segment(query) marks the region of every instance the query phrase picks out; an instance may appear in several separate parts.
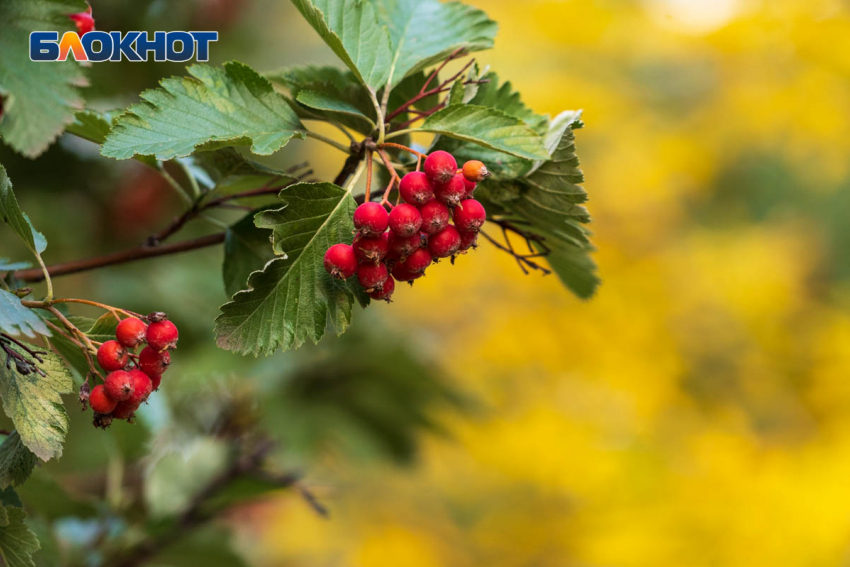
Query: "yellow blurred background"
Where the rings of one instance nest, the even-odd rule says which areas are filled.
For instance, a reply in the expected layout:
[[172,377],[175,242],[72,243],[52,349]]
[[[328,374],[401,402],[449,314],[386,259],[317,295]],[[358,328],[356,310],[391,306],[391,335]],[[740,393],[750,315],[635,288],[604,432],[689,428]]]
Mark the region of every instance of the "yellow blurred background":
[[[244,528],[242,540],[260,564],[369,567],[492,566],[805,566],[850,564],[850,253],[850,186],[848,172],[848,104],[850,100],[850,6],[840,0],[574,0],[554,1],[472,0],[501,25],[496,48],[477,57],[515,85],[533,109],[553,115],[567,108],[584,108],[587,127],[577,133],[603,284],[592,301],[578,301],[553,277],[523,276],[512,259],[486,245],[454,266],[438,265],[413,293],[401,288],[393,306],[378,306],[396,331],[415,334],[450,381],[483,402],[476,415],[445,415],[446,433],[427,438],[418,462],[406,469],[378,463],[355,465],[329,455],[307,478],[332,513],[329,521],[318,516],[293,493],[260,508],[262,536]],[[280,11],[307,51],[324,52],[319,40],[288,6]],[[317,167],[338,168],[338,156],[313,155]]]

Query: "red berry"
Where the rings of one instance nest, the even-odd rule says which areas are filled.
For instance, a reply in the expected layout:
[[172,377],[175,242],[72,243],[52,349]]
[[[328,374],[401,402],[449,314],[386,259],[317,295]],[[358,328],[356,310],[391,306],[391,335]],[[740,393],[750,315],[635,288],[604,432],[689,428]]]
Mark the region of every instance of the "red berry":
[[352,246],[353,247],[355,256],[358,262],[363,263],[370,263],[377,264],[385,258],[389,249],[387,232],[377,237],[365,237],[361,235],[357,235]]
[[424,205],[420,210],[422,221],[421,231],[429,235],[434,234],[442,230],[448,225],[450,214],[449,209],[443,204],[434,199]]
[[454,209],[453,214],[454,224],[459,231],[477,231],[484,223],[486,219],[486,211],[481,203],[473,199],[468,199],[463,201]]
[[381,289],[376,289],[370,293],[370,298],[377,300],[386,300],[388,303],[395,289],[395,282],[392,277],[388,277],[384,282]]
[[132,377],[129,372],[120,370],[109,373],[104,381],[104,387],[106,392],[109,397],[117,402],[127,400],[133,392]]
[[127,348],[132,349],[145,341],[147,330],[147,325],[139,319],[134,317],[130,317],[121,321],[116,328],[116,338],[120,344]]
[[401,237],[394,232],[390,232],[388,241],[389,249],[388,257],[395,260],[404,260],[415,250],[420,247],[421,241],[421,237],[419,233],[413,235],[408,237]]
[[149,346],[143,349],[139,356],[139,369],[149,376],[155,376],[163,374],[167,369],[171,361],[168,351],[158,351]]
[[445,229],[429,238],[428,250],[434,258],[443,258],[451,256],[459,250],[461,243],[461,238],[457,228],[448,225]]
[[438,185],[435,191],[435,196],[438,201],[450,207],[454,207],[466,196],[467,191],[462,174],[455,174],[447,183]]
[[79,35],[81,36],[88,32],[94,30],[95,24],[92,14],[92,10],[90,5],[87,11],[69,15],[69,17],[75,24],[78,30]]
[[94,412],[105,414],[109,414],[115,409],[117,402],[108,395],[104,386],[102,385],[96,385],[91,391],[89,397],[89,402]]
[[158,390],[161,383],[162,377],[162,375],[156,375],[152,376],[149,376],[150,379],[152,384],[152,391],[154,391]]
[[403,268],[413,273],[422,273],[432,262],[432,257],[428,250],[424,248],[417,248],[402,264]]
[[340,243],[332,246],[326,251],[324,258],[324,266],[326,270],[333,278],[343,280],[349,278],[356,272],[357,266],[357,260],[353,247],[346,244]]
[[465,251],[471,248],[477,247],[477,243],[478,231],[459,231],[461,239],[460,251]]
[[109,371],[121,370],[126,366],[129,360],[129,356],[127,350],[117,341],[111,340],[103,343],[99,348],[97,352],[97,359],[99,364],[104,370]]
[[375,202],[365,202],[356,208],[353,218],[354,226],[360,233],[366,236],[378,236],[387,230],[389,220],[389,216],[384,207]]
[[357,270],[358,279],[363,288],[369,291],[376,289],[381,289],[389,274],[387,268],[384,264],[361,264]]
[[490,176],[490,173],[482,162],[475,160],[469,160],[463,166],[463,176],[471,182],[475,183],[480,182]]
[[416,206],[420,206],[428,202],[433,196],[433,188],[424,172],[415,171],[407,174],[403,177],[399,185],[399,191],[402,198],[405,202]]
[[435,151],[428,155],[424,163],[423,169],[427,177],[432,183],[441,184],[448,182],[457,172],[457,163],[454,157],[446,151]]
[[398,264],[393,268],[392,275],[395,280],[403,282],[410,282],[424,276],[424,272],[413,272],[406,268],[403,263],[402,264]]
[[418,234],[422,223],[422,218],[418,209],[412,205],[403,203],[394,207],[389,216],[389,226],[392,232],[402,237],[406,237]]
[[175,347],[178,339],[178,329],[170,320],[163,320],[151,323],[148,327],[146,335],[147,342],[149,346],[156,350],[163,350]]
[[118,403],[112,413],[112,416],[117,419],[128,419],[132,417],[140,405],[131,400],[129,400]]
[[471,198],[477,186],[477,184],[468,180],[464,176],[464,184],[466,189],[466,193],[464,198]]
[[132,391],[128,400],[138,404],[144,402],[148,397],[152,391],[153,387],[152,381],[150,377],[139,369],[133,369],[128,373],[131,377]]

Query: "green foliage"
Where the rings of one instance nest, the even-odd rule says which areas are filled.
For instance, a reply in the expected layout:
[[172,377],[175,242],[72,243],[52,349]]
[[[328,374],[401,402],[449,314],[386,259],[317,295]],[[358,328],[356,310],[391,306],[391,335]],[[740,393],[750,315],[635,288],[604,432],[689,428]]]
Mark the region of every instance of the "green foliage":
[[365,113],[361,111],[352,103],[316,91],[308,90],[301,90],[296,97],[297,102],[312,109],[333,113],[340,113],[355,117],[364,121],[370,131],[375,128],[374,120]]
[[34,229],[29,219],[19,206],[12,188],[11,182],[4,167],[0,164],[0,216],[3,220],[23,241],[33,254],[38,255],[46,249],[47,243],[43,235]]
[[276,257],[273,251],[268,230],[257,228],[254,224],[254,214],[249,214],[228,229],[224,246],[223,278],[226,291],[229,297],[246,288],[250,274],[263,268],[268,262]]
[[67,15],[87,9],[84,0],[3,0],[0,4],[0,89],[4,110],[0,123],[0,135],[12,148],[30,158],[40,155],[73,119],[74,111],[82,108],[83,102],[78,88],[87,84],[79,65],[70,58],[64,62],[39,63],[31,61],[29,55],[29,36],[32,31],[57,30],[60,34],[75,28]]
[[0,289],[0,331],[15,336],[22,334],[33,339],[38,334],[49,336],[51,333],[45,324],[32,310],[23,306],[19,297],[9,292]]
[[275,93],[271,83],[246,65],[236,62],[228,62],[222,69],[204,65],[191,65],[188,70],[192,77],[182,78],[172,77],[161,81],[161,88],[145,91],[141,96],[144,102],[130,107],[125,114],[118,117],[102,148],[103,155],[120,159],[129,158],[136,154],[152,155],[161,160],[190,155],[197,148],[212,149],[229,146],[250,144],[253,152],[260,155],[268,155],[282,148],[294,136],[304,136],[305,130],[300,121],[283,97]]
[[7,567],[35,567],[32,555],[41,548],[35,535],[28,527],[25,522],[26,514],[22,508],[5,504],[0,510],[0,553]]
[[23,443],[17,431],[12,431],[0,445],[0,488],[5,489],[11,485],[22,485],[30,475],[37,462],[36,457]]
[[[4,411],[12,420],[24,444],[43,461],[61,456],[64,437],[68,427],[68,418],[63,405],[61,395],[72,392],[73,381],[69,371],[59,357],[51,352],[41,356],[45,362],[35,364],[43,373],[32,371],[27,374],[21,374],[15,364],[0,366],[0,396],[2,396]],[[9,345],[12,349],[30,358],[25,352],[15,345]]]
[[354,228],[352,218],[356,203],[349,193],[330,183],[301,183],[282,190],[279,196],[286,205],[279,209],[258,213],[255,223],[258,228],[272,229],[274,251],[282,256],[271,261],[261,271],[253,273],[248,281],[249,289],[235,294],[232,301],[222,306],[222,312],[216,320],[216,333],[219,346],[243,354],[270,354],[280,347],[286,350],[299,347],[308,339],[316,342],[321,339],[329,322],[340,334],[349,326],[355,297],[365,306],[369,300],[355,282],[341,282],[330,277],[323,267],[323,254],[331,245],[341,242],[351,243]]

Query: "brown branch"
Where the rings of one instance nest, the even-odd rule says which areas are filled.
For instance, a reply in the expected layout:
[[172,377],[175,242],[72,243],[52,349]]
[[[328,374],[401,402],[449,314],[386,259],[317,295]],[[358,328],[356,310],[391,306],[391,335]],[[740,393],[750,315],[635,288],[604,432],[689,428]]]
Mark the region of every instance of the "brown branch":
[[[451,88],[447,86],[459,77],[474,63],[475,59],[471,59],[461,70],[451,77],[445,80],[438,86],[424,92],[424,89],[431,81],[437,72],[448,62],[456,57],[457,50],[435,71],[417,95],[405,102],[386,117],[385,122],[390,123],[393,119],[407,110],[412,106],[418,102],[433,95],[448,91]],[[477,80],[475,81],[468,81],[463,84],[488,82],[485,80]]]
[[[544,237],[518,227],[514,222],[504,219],[490,219],[492,223],[498,225],[501,229],[505,243],[500,243],[482,230],[480,234],[498,249],[503,251],[514,257],[524,274],[529,275],[529,269],[539,271],[546,275],[553,273],[550,269],[534,261],[535,258],[544,258],[552,252],[545,243]],[[513,233],[523,238],[529,247],[530,253],[526,254],[519,253],[513,246],[509,233]],[[542,251],[536,253],[532,243],[538,246]]]
[[344,164],[342,169],[333,182],[338,186],[343,186],[351,175],[356,171],[360,162],[364,157],[365,148],[369,139],[367,139],[360,143],[352,142],[350,149],[350,154]]

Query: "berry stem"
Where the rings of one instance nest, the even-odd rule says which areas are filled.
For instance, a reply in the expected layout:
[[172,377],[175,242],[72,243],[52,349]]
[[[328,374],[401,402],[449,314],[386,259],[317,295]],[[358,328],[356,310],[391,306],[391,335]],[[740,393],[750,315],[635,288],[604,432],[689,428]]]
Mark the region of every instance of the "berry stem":
[[[406,111],[412,106],[421,100],[433,95],[448,91],[451,88],[447,86],[453,82],[459,77],[476,61],[472,59],[457,73],[448,79],[445,80],[438,86],[426,91],[421,89],[419,93],[396,109],[387,116],[386,121],[389,123],[396,117]],[[427,87],[436,75],[448,62],[457,57],[453,53],[432,75],[425,84],[423,88]],[[480,83],[487,82],[487,80],[467,80],[464,84]],[[382,138],[379,142],[383,142]]]
[[[380,148],[390,147],[403,150],[408,152],[416,156],[420,159],[427,157],[427,154],[422,153],[415,150],[407,146],[400,144],[388,142],[384,143],[379,145],[379,149]],[[418,171],[419,164],[417,164],[417,169]]]
[[371,150],[367,150],[366,155],[366,164],[367,177],[365,193],[365,201],[370,201],[371,195],[371,189],[373,170],[373,156]]

